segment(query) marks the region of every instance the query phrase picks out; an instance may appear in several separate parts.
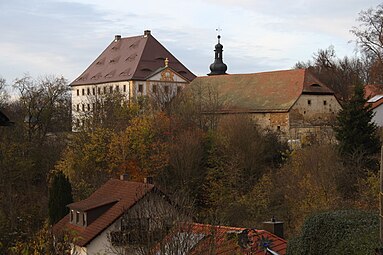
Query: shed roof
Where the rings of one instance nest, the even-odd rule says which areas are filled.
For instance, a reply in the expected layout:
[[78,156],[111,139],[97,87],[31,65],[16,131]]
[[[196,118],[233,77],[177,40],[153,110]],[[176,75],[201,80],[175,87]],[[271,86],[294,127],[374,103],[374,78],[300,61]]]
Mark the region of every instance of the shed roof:
[[71,86],[84,85],[133,80],[145,80],[146,77],[158,69],[164,66],[165,59],[168,58],[168,62],[170,67],[182,76],[191,81],[196,77],[193,73],[189,70],[177,59],[160,43],[149,32],[144,35],[122,38],[115,38],[110,44],[82,74],[71,83]]
[[284,112],[288,111],[302,94],[311,94],[334,95],[333,91],[315,77],[306,69],[296,69],[292,70],[287,70],[246,74],[235,74],[198,77],[187,87],[190,92],[195,86],[207,87],[214,89],[217,93],[223,104],[223,108],[220,112]]

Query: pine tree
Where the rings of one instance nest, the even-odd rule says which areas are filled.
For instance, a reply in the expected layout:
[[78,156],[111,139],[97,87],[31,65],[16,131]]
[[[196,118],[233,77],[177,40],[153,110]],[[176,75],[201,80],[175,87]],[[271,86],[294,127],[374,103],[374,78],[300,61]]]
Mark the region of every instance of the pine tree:
[[64,172],[59,171],[54,175],[51,186],[49,190],[49,223],[54,224],[62,218],[69,213],[69,209],[65,206],[73,202],[72,192],[72,188],[70,183],[67,177],[62,173]]
[[373,115],[374,113],[370,110],[370,106],[366,104],[367,100],[364,95],[364,91],[363,86],[359,85],[355,87],[354,96],[345,104],[343,108],[339,113],[337,117],[337,124],[335,128],[336,136],[339,143],[339,152],[343,158],[351,164],[357,155],[359,159],[362,158],[363,166],[371,166],[371,157],[379,151],[380,147],[380,142],[377,133],[377,128],[376,124],[372,122]]

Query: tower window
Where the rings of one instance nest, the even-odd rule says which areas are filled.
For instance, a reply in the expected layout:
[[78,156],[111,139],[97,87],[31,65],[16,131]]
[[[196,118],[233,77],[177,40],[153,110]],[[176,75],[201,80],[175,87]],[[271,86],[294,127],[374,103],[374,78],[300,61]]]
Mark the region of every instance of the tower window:
[[93,93],[91,94],[95,95],[95,88],[93,88],[92,91]]
[[308,105],[311,105],[311,100],[309,100],[307,101]]
[[327,105],[327,101],[325,99],[323,102],[323,105]]
[[82,111],[85,111],[85,104],[82,104]]
[[141,93],[143,93],[143,85],[141,84],[139,84],[138,88],[138,92]]
[[77,111],[80,111],[80,104],[77,104]]
[[85,89],[82,89],[82,95],[85,95]]
[[101,93],[101,89],[102,88],[98,87],[98,92],[99,96]]
[[87,95],[90,95],[90,88],[87,88]]
[[109,89],[110,93],[113,93],[113,86],[110,86]]
[[80,95],[79,90],[78,88],[77,90],[77,96],[79,96]]
[[126,92],[126,85],[123,85],[123,92]]
[[90,110],[90,104],[87,104],[87,108],[89,112]]

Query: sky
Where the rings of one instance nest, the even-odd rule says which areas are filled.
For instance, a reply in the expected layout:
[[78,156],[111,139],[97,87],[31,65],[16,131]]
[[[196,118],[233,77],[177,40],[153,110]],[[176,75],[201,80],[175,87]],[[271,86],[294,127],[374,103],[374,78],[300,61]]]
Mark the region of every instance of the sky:
[[333,46],[338,57],[357,55],[353,34],[348,31],[354,26],[358,26],[357,18],[360,11],[375,7],[382,2],[373,0],[234,0],[143,0],[139,1],[125,0],[0,0],[0,76],[6,79],[9,84],[27,74],[35,78],[47,75],[63,76],[70,82],[79,76],[101,53],[111,42],[117,33],[125,37],[140,35],[145,30],[151,30],[153,36],[190,70],[199,76],[209,74],[209,66],[214,60],[214,46],[217,42],[217,28],[221,29],[221,42],[224,47],[224,61],[228,66],[228,73],[251,73],[276,70],[290,69],[299,61],[307,61],[319,50]]

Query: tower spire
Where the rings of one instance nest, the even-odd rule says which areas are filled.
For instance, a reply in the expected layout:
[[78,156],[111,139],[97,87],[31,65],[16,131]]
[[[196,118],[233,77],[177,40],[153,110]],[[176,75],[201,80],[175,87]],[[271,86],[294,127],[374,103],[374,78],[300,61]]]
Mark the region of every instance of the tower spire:
[[222,30],[219,28],[215,30],[218,31],[218,37],[217,35],[218,41],[218,42],[215,46],[215,58],[214,62],[210,65],[210,68],[211,72],[207,75],[219,75],[226,74],[227,66],[227,65],[223,63],[223,46],[220,42],[221,37],[219,33]]

